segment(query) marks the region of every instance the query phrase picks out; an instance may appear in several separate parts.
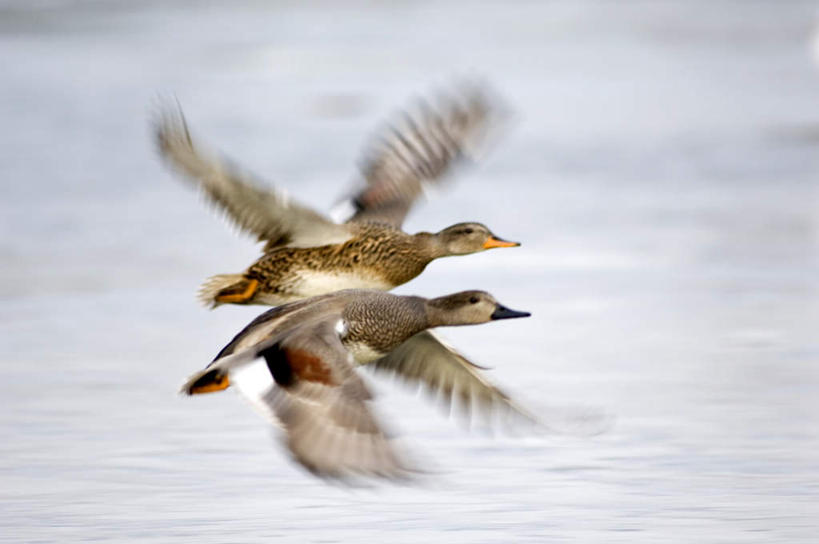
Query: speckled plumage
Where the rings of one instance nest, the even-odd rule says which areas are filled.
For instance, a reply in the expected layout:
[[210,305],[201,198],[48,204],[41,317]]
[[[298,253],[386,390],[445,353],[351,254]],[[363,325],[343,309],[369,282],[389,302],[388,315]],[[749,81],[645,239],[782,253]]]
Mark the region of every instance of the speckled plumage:
[[[389,290],[418,276],[433,259],[440,256],[440,252],[428,233],[410,235],[390,225],[379,223],[354,224],[354,236],[343,243],[306,248],[285,247],[268,252],[250,266],[244,274],[244,278],[259,280],[257,295],[270,294],[284,301],[288,301],[321,294],[316,288],[315,275],[326,274],[329,291],[344,289],[353,286],[357,288],[372,288]],[[332,285],[334,275],[336,286]]]
[[[347,305],[342,313],[342,317],[346,325],[346,333],[342,340],[345,345],[363,344],[380,356],[394,349],[408,338],[430,326],[430,322],[426,310],[426,299],[406,296],[398,297],[383,293],[375,293],[365,298],[354,299]],[[358,360],[362,363],[371,362]]]
[[453,97],[440,97],[435,108],[421,101],[371,143],[359,168],[365,186],[352,196],[353,216],[340,225],[275,190],[264,188],[230,162],[201,153],[194,145],[181,111],[164,113],[157,121],[157,139],[161,154],[203,190],[211,202],[222,208],[239,227],[265,242],[264,254],[241,274],[220,274],[207,280],[200,291],[200,300],[213,307],[222,304],[278,304],[347,288],[368,288],[388,290],[419,275],[431,260],[448,255],[463,255],[491,248],[518,245],[498,238],[480,223],[459,223],[437,233],[407,234],[400,229],[406,215],[427,186],[441,181],[454,165],[476,155],[488,134],[496,127],[503,111],[483,86],[465,86]]
[[[239,333],[217,356],[217,360],[258,342],[261,337],[270,336],[270,331],[295,326],[297,322],[309,322],[317,317],[337,314],[343,325],[343,332],[340,336],[342,343],[347,347],[362,345],[381,355],[390,351],[411,336],[431,326],[426,308],[427,300],[421,297],[397,296],[376,290],[348,289],[279,306],[260,315]],[[359,364],[369,363],[371,359],[358,359]]]

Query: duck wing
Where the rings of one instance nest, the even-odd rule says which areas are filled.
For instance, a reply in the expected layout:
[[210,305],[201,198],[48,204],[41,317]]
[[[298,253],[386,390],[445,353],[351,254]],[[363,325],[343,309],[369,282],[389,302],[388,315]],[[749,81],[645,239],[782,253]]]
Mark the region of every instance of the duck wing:
[[354,214],[347,222],[379,221],[400,227],[413,204],[426,187],[439,183],[454,166],[466,158],[474,158],[484,144],[488,134],[502,117],[498,101],[490,97],[488,89],[480,85],[461,86],[454,97],[441,97],[434,107],[420,99],[415,107],[406,111],[374,138],[365,153],[359,167],[366,186],[352,198]]
[[223,361],[227,356],[248,350],[255,347],[271,345],[287,334],[296,327],[301,326],[306,322],[338,314],[343,307],[347,299],[344,292],[335,292],[289,303],[274,307],[264,312],[255,318],[238,333],[234,337],[229,343],[222,348],[209,366]]
[[336,326],[340,315],[308,322],[287,333],[274,336],[247,349],[235,352],[217,361],[203,372],[226,371],[232,385],[267,417],[284,429],[284,442],[295,460],[316,475],[334,478],[344,478],[358,475],[400,478],[409,476],[410,468],[397,452],[392,439],[383,429],[371,409],[372,395],[363,380],[354,370],[352,357],[342,344]]
[[290,199],[286,194],[269,188],[264,188],[255,178],[226,159],[200,151],[194,144],[181,108],[173,109],[166,107],[159,113],[155,122],[156,139],[160,153],[174,168],[198,185],[209,200],[227,214],[239,228],[256,236],[259,241],[266,241],[265,250],[281,246],[307,247],[344,242],[353,235],[349,227],[337,224],[315,211]]
[[538,418],[517,404],[505,393],[482,376],[481,368],[444,343],[429,330],[415,335],[385,356],[369,364],[378,372],[388,372],[396,375],[409,383],[421,385],[443,401],[444,405],[450,408],[454,407],[469,420],[477,418],[485,423],[504,423],[525,422],[532,424],[539,424]]

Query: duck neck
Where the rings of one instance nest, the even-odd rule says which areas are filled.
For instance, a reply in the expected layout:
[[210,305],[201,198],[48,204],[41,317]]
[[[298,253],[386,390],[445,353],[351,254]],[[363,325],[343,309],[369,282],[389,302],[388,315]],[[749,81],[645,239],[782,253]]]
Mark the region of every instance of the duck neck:
[[425,313],[428,328],[450,325],[447,312],[442,308],[439,307],[434,303],[435,299],[432,299],[425,302]]
[[419,232],[414,235],[415,238],[421,251],[430,261],[434,259],[450,255],[450,253],[442,242],[439,236],[435,233],[423,232]]

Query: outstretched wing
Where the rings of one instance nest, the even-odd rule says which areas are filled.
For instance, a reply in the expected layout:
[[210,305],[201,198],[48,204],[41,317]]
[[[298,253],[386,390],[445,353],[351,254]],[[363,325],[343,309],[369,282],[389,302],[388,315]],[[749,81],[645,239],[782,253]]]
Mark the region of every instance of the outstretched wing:
[[485,86],[472,85],[459,88],[455,96],[441,97],[434,106],[422,101],[402,115],[381,134],[377,136],[367,151],[360,167],[366,185],[352,200],[355,212],[349,222],[380,221],[400,227],[414,202],[428,185],[440,182],[453,166],[465,158],[474,158],[485,144],[491,129],[496,128],[503,115],[498,101],[490,96]]
[[286,445],[296,461],[317,475],[338,478],[361,475],[395,478],[408,476],[411,469],[396,451],[392,440],[382,429],[370,407],[372,396],[361,377],[354,370],[351,356],[341,343],[335,325],[335,317],[311,323],[283,336],[270,338],[251,347],[217,360],[206,372],[227,369],[231,385],[235,387],[269,418],[284,428]]
[[393,373],[408,382],[421,385],[428,389],[433,395],[441,398],[446,406],[457,409],[468,419],[479,419],[486,423],[498,423],[527,422],[531,424],[538,424],[537,418],[518,405],[507,395],[483,377],[479,367],[443,343],[431,331],[424,331],[413,336],[391,352],[370,365],[377,371]]
[[334,223],[319,213],[290,199],[283,193],[270,189],[262,188],[258,182],[227,160],[201,152],[194,144],[181,108],[164,107],[155,120],[156,139],[161,155],[179,171],[197,184],[208,198],[221,209],[243,230],[255,235],[259,241],[267,241],[265,250],[280,246],[306,247],[342,242],[352,237],[348,227]]

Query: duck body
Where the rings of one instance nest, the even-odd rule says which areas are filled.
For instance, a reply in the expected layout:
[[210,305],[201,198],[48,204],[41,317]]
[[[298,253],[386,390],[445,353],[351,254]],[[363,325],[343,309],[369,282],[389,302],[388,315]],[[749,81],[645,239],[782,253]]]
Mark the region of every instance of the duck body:
[[421,274],[429,263],[441,254],[428,233],[408,234],[386,223],[362,223],[351,225],[352,237],[345,242],[314,247],[282,247],[267,252],[239,276],[227,275],[215,277],[203,287],[200,297],[206,304],[217,305],[226,303],[275,305],[345,289],[375,289],[385,291],[407,282]]
[[357,364],[367,364],[385,355],[415,334],[429,327],[430,323],[425,306],[425,299],[420,297],[391,295],[380,290],[368,289],[345,289],[331,294],[298,301],[275,307],[260,315],[239,333],[215,358],[214,362],[237,352],[251,347],[281,331],[286,331],[302,323],[311,321],[322,315],[339,315],[334,326],[344,347],[349,350]]
[[442,343],[426,329],[436,326],[478,324],[498,319],[529,316],[501,306],[490,294],[480,291],[467,291],[434,299],[393,295],[382,291],[350,289],[278,306],[258,316],[231,340],[208,367],[192,376],[181,389],[188,395],[215,392],[233,386],[259,410],[284,429],[287,445],[296,460],[311,471],[322,476],[342,477],[350,473],[392,477],[406,475],[408,468],[371,411],[372,394],[354,366],[369,364],[436,391],[440,398],[458,402],[468,413],[473,404],[483,414],[495,409],[534,420],[507,396],[482,377],[479,368]]

